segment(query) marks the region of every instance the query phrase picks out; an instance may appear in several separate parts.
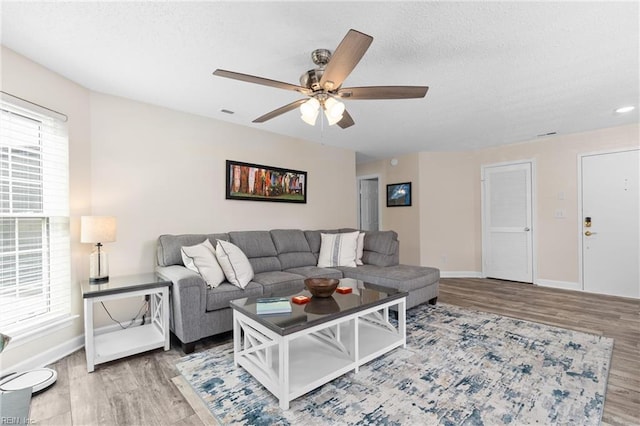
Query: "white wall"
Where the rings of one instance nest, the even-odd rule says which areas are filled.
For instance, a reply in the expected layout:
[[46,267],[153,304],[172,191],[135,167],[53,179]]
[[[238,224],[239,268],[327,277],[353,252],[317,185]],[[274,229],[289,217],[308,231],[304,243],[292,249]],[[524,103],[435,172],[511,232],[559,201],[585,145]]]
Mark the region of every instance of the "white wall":
[[[1,357],[3,371],[50,348],[66,343],[82,334],[82,310],[79,283],[88,278],[88,255],[91,246],[79,244],[79,216],[87,214],[116,216],[118,221],[117,242],[105,244],[109,255],[111,276],[153,271],[155,264],[155,241],[163,233],[206,233],[239,230],[286,228],[314,229],[356,226],[355,155],[353,151],[317,144],[99,93],[93,93],[13,52],[2,48],[2,90],[60,111],[69,115],[72,236],[72,296],[73,312],[80,315],[72,327],[24,345],[10,345]],[[224,166],[227,159],[308,171],[307,204],[238,201],[225,199]],[[113,316],[122,321],[131,320],[140,306],[139,299],[107,304]],[[97,326],[112,324],[98,307],[95,322]]]

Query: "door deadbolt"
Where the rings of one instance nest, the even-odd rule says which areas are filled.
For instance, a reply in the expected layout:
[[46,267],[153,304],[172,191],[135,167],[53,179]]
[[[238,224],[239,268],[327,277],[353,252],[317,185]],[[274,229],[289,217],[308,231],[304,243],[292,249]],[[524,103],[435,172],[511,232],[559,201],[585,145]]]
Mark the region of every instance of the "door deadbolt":
[[591,217],[585,217],[584,222],[584,226],[587,227],[591,227],[592,224]]

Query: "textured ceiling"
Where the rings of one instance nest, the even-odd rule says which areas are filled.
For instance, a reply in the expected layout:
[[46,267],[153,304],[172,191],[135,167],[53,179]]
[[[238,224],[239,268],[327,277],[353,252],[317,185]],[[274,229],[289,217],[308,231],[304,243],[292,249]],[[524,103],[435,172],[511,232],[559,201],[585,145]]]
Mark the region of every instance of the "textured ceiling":
[[[534,139],[538,135],[553,132],[564,134],[638,122],[638,108],[629,114],[614,114],[614,108],[639,103],[639,2],[275,2],[2,2],[2,44],[90,89],[291,136],[355,150],[359,162],[412,152],[467,150]],[[296,110],[262,124],[250,123],[256,117],[299,98],[297,93],[211,76],[213,69],[221,68],[297,84],[301,73],[314,67],[309,55],[316,47],[334,49],[351,27],[374,37],[373,44],[343,86],[390,85],[427,85],[431,87],[425,99],[407,100],[346,101],[347,108],[357,124],[349,129],[305,125]],[[234,110],[234,115],[223,114],[220,109]]]

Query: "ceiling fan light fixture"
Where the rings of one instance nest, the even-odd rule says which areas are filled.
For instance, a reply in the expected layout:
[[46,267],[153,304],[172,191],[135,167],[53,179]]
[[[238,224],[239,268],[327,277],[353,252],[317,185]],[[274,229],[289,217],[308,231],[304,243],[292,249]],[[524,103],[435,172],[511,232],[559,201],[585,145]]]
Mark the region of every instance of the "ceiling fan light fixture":
[[333,125],[340,121],[343,117],[345,109],[345,105],[341,102],[332,97],[328,97],[324,103],[324,111],[329,125]]
[[325,116],[327,119],[328,125],[331,126],[339,122],[343,117],[342,115],[341,115],[337,117],[331,115],[328,110],[325,110]]
[[301,117],[303,121],[310,125],[315,125],[316,120],[319,113],[320,102],[315,98],[311,98],[300,105]]
[[317,109],[314,113],[310,114],[303,114],[301,115],[301,119],[308,124],[312,126],[314,126],[316,122],[319,112]]

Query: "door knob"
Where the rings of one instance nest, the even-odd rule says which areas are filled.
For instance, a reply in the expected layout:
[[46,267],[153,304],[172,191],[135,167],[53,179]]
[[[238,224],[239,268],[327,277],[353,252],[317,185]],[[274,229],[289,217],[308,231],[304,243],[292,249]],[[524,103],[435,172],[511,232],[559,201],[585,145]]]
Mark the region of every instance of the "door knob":
[[525,227],[524,230],[525,232],[529,232],[530,230],[530,228],[529,227]]
[[596,233],[597,232],[592,232],[589,230],[588,230],[584,232],[584,235],[587,236],[595,235]]

